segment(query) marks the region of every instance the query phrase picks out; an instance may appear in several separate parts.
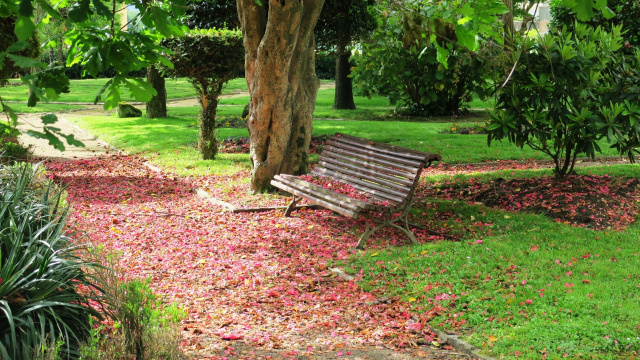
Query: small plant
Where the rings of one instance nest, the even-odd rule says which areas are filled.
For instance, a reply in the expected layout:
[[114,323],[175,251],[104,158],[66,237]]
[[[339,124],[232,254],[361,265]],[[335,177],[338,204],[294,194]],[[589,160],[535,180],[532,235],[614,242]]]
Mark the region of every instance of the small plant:
[[60,357],[74,359],[78,357],[79,344],[88,337],[91,329],[88,319],[93,316],[99,319],[103,316],[89,304],[101,304],[103,300],[96,290],[100,290],[92,276],[92,272],[100,269],[100,265],[83,260],[80,255],[85,252],[83,248],[72,245],[66,231],[67,210],[64,200],[63,192],[46,179],[43,167],[39,165],[19,164],[12,166],[0,166],[0,270],[0,358],[18,360],[54,356],[50,353],[42,353],[41,349],[50,347],[52,340],[58,350],[54,352]]
[[526,145],[551,157],[555,164],[555,176],[560,179],[573,172],[577,156],[581,154],[592,157],[601,152],[599,140],[606,138],[608,142],[622,154],[627,154],[631,161],[640,142],[640,109],[639,105],[616,96],[608,69],[614,65],[615,53],[621,49],[621,27],[613,27],[610,33],[599,27],[594,29],[582,24],[576,24],[574,33],[564,30],[558,35],[546,35],[539,39],[522,38],[510,65],[513,69],[505,86],[499,89],[499,95],[487,129],[489,146],[492,141],[505,139],[521,148]]

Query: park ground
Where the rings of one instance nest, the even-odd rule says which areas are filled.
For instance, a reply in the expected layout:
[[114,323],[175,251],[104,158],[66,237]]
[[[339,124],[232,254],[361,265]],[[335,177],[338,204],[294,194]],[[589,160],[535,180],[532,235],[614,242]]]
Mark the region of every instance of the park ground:
[[[552,177],[543,156],[505,144],[487,149],[484,135],[452,133],[451,127],[466,126],[473,129],[482,117],[411,122],[380,115],[391,110],[380,102],[361,106],[354,119],[326,109],[329,96],[320,96],[313,133],[319,137],[338,131],[426,151],[442,153],[444,161],[424,173],[412,218],[420,245],[409,246],[399,232],[377,232],[364,253],[352,248],[367,224],[325,211],[303,210],[286,219],[281,211],[231,214],[194,195],[196,187],[237,207],[287,205],[287,196],[270,194],[249,195],[247,157],[237,145],[246,130],[232,125],[235,114],[247,100],[241,90],[221,102],[220,120],[226,124],[218,132],[228,148],[214,164],[198,160],[194,148],[197,110],[193,99],[173,104],[170,119],[118,119],[97,109],[66,112],[61,126],[82,136],[88,148],[61,154],[45,152],[36,155],[57,158],[46,160],[50,178],[66,185],[72,209],[70,225],[88,241],[120,256],[119,264],[131,278],[150,278],[153,289],[169,303],[178,303],[188,314],[182,323],[182,350],[191,358],[470,358],[449,344],[441,344],[431,325],[461,336],[486,354],[499,358],[632,358],[639,349],[640,258],[638,254],[638,166],[605,158],[578,169],[578,174],[559,184]],[[331,271],[338,267],[356,278],[348,282]]]

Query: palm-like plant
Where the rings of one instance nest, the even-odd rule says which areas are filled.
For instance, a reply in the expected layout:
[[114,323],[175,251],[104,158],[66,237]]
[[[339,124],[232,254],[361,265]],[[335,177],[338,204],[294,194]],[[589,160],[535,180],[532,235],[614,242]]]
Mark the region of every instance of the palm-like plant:
[[81,248],[71,245],[65,231],[67,209],[62,198],[63,192],[57,189],[44,177],[44,169],[38,165],[20,164],[22,165],[0,167],[0,359],[31,359],[34,352],[54,341],[61,341],[60,354],[62,358],[78,358],[78,345],[90,334],[90,316],[101,318],[101,314],[89,304],[93,300],[101,301],[91,274],[99,265],[87,262],[78,257]]

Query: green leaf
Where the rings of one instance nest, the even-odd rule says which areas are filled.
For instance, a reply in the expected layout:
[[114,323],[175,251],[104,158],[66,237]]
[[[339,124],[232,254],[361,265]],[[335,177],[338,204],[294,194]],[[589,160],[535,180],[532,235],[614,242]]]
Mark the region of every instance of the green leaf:
[[109,79],[99,91],[95,98],[94,103],[95,104],[97,104],[101,99],[102,95],[112,83],[113,81],[113,79]]
[[47,64],[38,60],[37,60],[22,56],[13,54],[7,54],[7,57],[12,60],[15,64],[17,66],[21,68],[38,67],[43,67]]
[[46,125],[48,124],[52,124],[56,122],[57,122],[58,119],[56,115],[51,113],[50,113],[41,117],[42,123]]
[[150,83],[144,80],[140,79],[132,79],[128,80],[124,79],[124,84],[128,89],[132,97],[139,101],[143,102],[147,102],[151,100],[153,96],[157,96],[157,92]]
[[458,38],[459,44],[465,47],[470,50],[474,51],[476,48],[476,40],[474,32],[461,25],[455,24],[455,31]]
[[123,79],[122,77],[116,76],[111,83],[107,88],[106,97],[104,105],[104,110],[109,110],[117,107],[122,100],[120,94],[119,86]]
[[594,4],[593,0],[579,0],[572,9],[577,15],[578,20],[583,21],[588,21],[592,19],[594,15],[593,9],[595,4]]
[[68,135],[60,134],[59,135],[67,140],[67,144],[78,147],[85,147],[84,143],[74,138],[74,135],[72,134]]
[[12,44],[8,47],[6,51],[9,52],[18,52],[26,49],[30,47],[30,45],[27,41],[21,40],[23,41],[18,41]]
[[615,13],[607,6],[606,6],[601,9],[603,17],[606,19],[610,19],[614,17],[615,15]]
[[440,46],[436,43],[437,53],[437,61],[443,65],[447,70],[448,68],[448,64],[449,50],[445,48]]
[[46,0],[37,0],[37,2],[40,6],[43,9],[52,17],[59,20],[62,20],[63,18],[58,11],[53,8]]
[[90,7],[90,0],[83,0],[76,3],[69,9],[68,14],[69,19],[73,22],[78,23],[83,22],[89,19],[89,16],[93,14]]
[[34,23],[30,17],[19,16],[17,20],[16,20],[14,32],[18,38],[18,40],[27,40],[33,37],[34,32],[36,27]]
[[93,5],[95,10],[96,10],[97,15],[101,16],[110,20],[113,18],[113,14],[109,8],[100,0],[92,0]]
[[25,17],[30,17],[33,15],[34,9],[33,5],[31,0],[20,0],[18,7],[18,14]]

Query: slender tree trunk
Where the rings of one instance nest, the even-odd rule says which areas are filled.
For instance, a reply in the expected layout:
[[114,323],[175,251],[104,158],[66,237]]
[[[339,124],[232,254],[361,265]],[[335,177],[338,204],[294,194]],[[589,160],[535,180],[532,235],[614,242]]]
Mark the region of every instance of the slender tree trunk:
[[263,6],[258,6],[254,0],[236,0],[242,30],[245,49],[245,75],[251,97],[248,125],[250,137],[250,156],[252,164],[251,189],[256,192],[262,191],[270,187],[270,181],[277,173],[302,174],[308,170],[308,152],[312,129],[312,115],[320,82],[315,73],[315,55],[313,31],[322,7],[324,0],[267,0],[262,0]]
[[204,90],[202,95],[199,100],[202,107],[200,114],[198,148],[204,160],[213,160],[217,154],[218,148],[218,144],[216,134],[216,117],[218,101],[218,97],[222,89],[222,83],[220,84],[214,84],[209,92],[206,92],[208,87],[204,86]]
[[341,109],[352,110],[356,109],[353,96],[353,89],[352,80],[349,76],[351,72],[351,65],[350,60],[351,54],[346,45],[339,45],[339,50],[336,59],[335,84],[335,92],[333,109]]
[[150,101],[146,103],[146,118],[166,118],[167,116],[166,102],[167,98],[165,83],[165,79],[153,64],[147,68],[147,80],[153,87],[157,91],[157,95],[153,97]]
[[504,41],[506,47],[512,47],[513,43],[513,38],[515,31],[514,19],[513,12],[513,0],[503,0],[504,4],[509,11],[503,15]]

